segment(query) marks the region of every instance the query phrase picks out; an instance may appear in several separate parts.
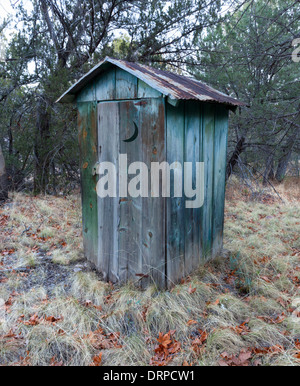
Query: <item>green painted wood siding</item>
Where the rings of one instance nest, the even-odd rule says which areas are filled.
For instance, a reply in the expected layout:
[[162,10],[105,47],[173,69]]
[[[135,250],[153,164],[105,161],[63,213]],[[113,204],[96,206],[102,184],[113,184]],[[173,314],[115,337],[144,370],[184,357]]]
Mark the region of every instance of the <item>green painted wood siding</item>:
[[[193,209],[185,208],[184,199],[172,197],[167,201],[167,217],[166,221],[167,231],[167,273],[170,284],[173,280],[177,283],[182,272],[189,274],[203,262],[217,255],[222,247],[224,215],[226,154],[228,121],[228,111],[225,107],[214,104],[206,104],[194,101],[186,101],[181,103],[176,107],[166,104],[167,126],[167,159],[170,164],[175,161],[186,162],[204,162],[205,181],[204,190],[204,204],[202,208]],[[195,168],[193,168],[193,177],[195,182]]]
[[135,99],[152,98],[158,98],[162,97],[162,94],[148,85],[144,82],[125,71],[118,68],[112,68],[107,70],[93,80],[81,91],[77,97],[77,102],[86,102],[99,101]]
[[[185,104],[185,162],[193,162],[193,185],[195,186],[196,181],[195,180],[196,177],[195,162],[201,162],[202,150],[202,106],[197,102],[192,101]],[[201,222],[201,218],[202,208],[195,208],[191,209],[185,209],[185,273],[187,275],[197,268],[201,262],[202,257]]]
[[[166,244],[167,250],[166,252],[168,287],[170,287],[180,280],[184,274],[185,270],[185,201],[184,196],[180,197],[176,197],[172,196],[174,191],[174,178],[172,177],[170,186],[171,198],[165,199],[167,200],[166,225]],[[182,102],[177,108],[166,103],[167,127],[167,134],[166,138],[167,148],[167,161],[170,165],[175,161],[180,162],[183,166],[185,151],[185,126],[184,105]]]
[[98,221],[97,198],[96,188],[97,180],[97,176],[93,176],[93,167],[98,160],[97,137],[97,104],[88,102],[89,103],[78,103],[78,124],[79,134],[80,156],[81,185],[82,195],[83,232],[84,248],[86,257],[95,265],[97,265],[98,257]]
[[214,188],[213,211],[213,229],[212,256],[216,256],[221,249],[223,245],[224,212],[225,196],[225,185],[227,145],[228,125],[228,111],[225,107],[216,105],[215,108],[215,120],[214,143]]
[[213,184],[214,180],[214,140],[215,114],[215,106],[212,104],[204,104],[202,112],[203,116],[202,133],[202,159],[204,163],[205,176],[204,203],[202,210],[202,250],[204,259],[209,258],[211,254],[213,225],[213,208],[214,186]]

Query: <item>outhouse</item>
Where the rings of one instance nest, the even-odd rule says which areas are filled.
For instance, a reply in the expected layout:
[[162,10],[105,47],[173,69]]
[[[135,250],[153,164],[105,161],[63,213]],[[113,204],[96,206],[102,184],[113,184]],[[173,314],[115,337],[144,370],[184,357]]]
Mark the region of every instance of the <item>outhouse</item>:
[[[222,248],[224,213],[225,176],[228,118],[228,112],[244,104],[196,80],[136,63],[106,58],[61,96],[59,103],[77,103],[82,186],[83,229],[85,257],[103,274],[105,280],[117,283],[132,281],[143,287],[153,283],[159,288],[169,288],[198,267],[205,261],[216,256]],[[195,185],[196,165],[204,165],[202,187],[204,200],[200,207],[188,207],[186,194],[179,195],[177,191],[184,190],[184,184],[175,178],[175,169],[170,169],[170,195],[153,193],[153,187],[150,182],[151,165],[175,165],[192,165],[192,185]],[[144,185],[150,194],[129,195],[127,189],[116,187],[116,196],[99,196],[98,186],[101,175],[96,171],[104,162],[115,165],[118,181],[122,168],[129,181],[136,176],[129,174],[129,165],[139,162],[146,166],[150,177]],[[163,185],[161,172],[159,182]],[[186,168],[182,166],[182,174]]]

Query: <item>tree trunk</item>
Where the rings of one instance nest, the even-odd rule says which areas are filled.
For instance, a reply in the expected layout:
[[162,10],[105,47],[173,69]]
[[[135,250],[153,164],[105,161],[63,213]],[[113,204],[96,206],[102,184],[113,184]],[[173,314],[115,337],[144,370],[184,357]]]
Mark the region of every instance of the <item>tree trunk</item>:
[[51,148],[49,141],[50,139],[50,115],[47,104],[46,105],[45,100],[42,96],[38,104],[37,103],[36,124],[35,143],[34,147],[35,163],[34,186],[34,194],[36,195],[40,193],[46,193],[48,183],[50,166],[49,157],[49,152]]
[[274,166],[274,162],[272,159],[272,163],[268,177],[269,182],[270,180],[274,180],[275,176]]
[[271,155],[267,158],[266,163],[266,165],[265,170],[263,176],[263,185],[267,185],[269,180],[275,179],[274,178],[274,160],[273,155]]
[[0,201],[5,201],[8,197],[8,182],[5,165],[5,160],[2,151],[1,144],[0,147]]
[[296,173],[296,175],[299,179],[300,175],[299,162],[299,158],[298,154],[296,154],[295,165]]
[[245,137],[241,137],[238,141],[236,145],[235,149],[227,165],[226,172],[226,179],[228,179],[232,173],[234,167],[238,161],[240,155],[245,149],[244,142],[245,144]]
[[285,177],[288,165],[292,152],[292,148],[289,149],[284,151],[283,155],[279,160],[276,173],[275,178],[278,182],[282,182]]

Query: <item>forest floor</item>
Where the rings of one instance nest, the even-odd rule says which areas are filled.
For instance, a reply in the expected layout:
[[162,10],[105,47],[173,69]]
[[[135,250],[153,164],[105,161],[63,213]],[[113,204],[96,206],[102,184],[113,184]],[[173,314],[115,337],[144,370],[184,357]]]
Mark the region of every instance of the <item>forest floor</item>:
[[224,247],[227,252],[217,260],[205,264],[193,275],[188,277],[170,291],[158,292],[154,286],[143,292],[129,285],[118,288],[102,281],[83,259],[79,197],[34,197],[14,193],[9,202],[0,208],[0,365],[30,366],[39,365],[65,366],[72,365],[212,365],[231,366],[300,365],[300,195],[299,180],[276,187],[284,202],[280,201],[275,194],[259,194],[254,201],[247,187],[243,188],[234,180],[228,185],[226,205]]

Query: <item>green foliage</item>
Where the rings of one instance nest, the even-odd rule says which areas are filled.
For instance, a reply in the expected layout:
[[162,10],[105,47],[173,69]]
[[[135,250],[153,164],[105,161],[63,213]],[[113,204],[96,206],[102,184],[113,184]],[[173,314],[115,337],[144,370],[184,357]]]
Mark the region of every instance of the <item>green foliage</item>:
[[273,161],[280,161],[284,153],[293,152],[300,152],[299,123],[299,65],[293,62],[291,58],[292,48],[291,44],[300,27],[300,20],[299,15],[300,5],[290,0],[283,2],[275,0],[267,3],[261,0],[246,1],[239,11],[233,14],[228,14],[226,22],[209,31],[204,41],[198,41],[198,46],[206,47],[199,57],[201,64],[201,72],[199,76],[226,93],[230,93],[248,104],[251,108],[239,110],[236,115],[232,116],[229,141],[230,149],[233,149],[239,138],[246,137],[247,146],[243,161],[251,164],[255,168],[261,169],[269,159],[271,168]]
[[112,56],[118,58],[123,58],[128,56],[130,51],[130,39],[128,35],[121,35],[123,36],[117,38],[113,40],[112,45]]
[[[7,43],[6,63],[0,63],[0,140],[13,184],[20,187],[35,188],[36,192],[56,192],[63,186],[69,186],[67,181],[78,182],[78,153],[75,112],[71,106],[56,106],[55,101],[71,84],[107,55],[128,60],[141,62],[181,73],[188,70],[217,88],[238,98],[251,105],[250,109],[240,109],[232,119],[229,140],[229,156],[240,137],[246,137],[246,150],[242,159],[256,169],[265,164],[269,172],[278,161],[277,175],[283,177],[292,152],[299,153],[299,118],[298,113],[299,65],[291,61],[291,42],[299,30],[299,4],[289,0],[282,2],[275,0],[266,3],[262,0],[235,1],[185,0],[152,0],[116,1],[112,0],[80,1],[33,0],[29,8],[20,0],[16,6],[16,13],[9,26],[15,26],[15,32]],[[7,20],[0,27],[0,32],[7,26]]]
[[216,23],[222,1],[196,0],[180,1],[152,0],[116,1],[112,0],[80,1],[33,0],[30,8],[21,0],[17,4],[16,14],[11,24],[16,27],[16,31],[10,40],[6,55],[9,60],[4,64],[0,64],[0,102],[0,139],[14,187],[34,189],[35,193],[42,192],[56,192],[79,181],[76,118],[72,106],[59,106],[55,104],[56,99],[75,81],[106,55],[155,64],[158,61],[166,61],[164,65],[191,52],[194,41],[206,25]]

